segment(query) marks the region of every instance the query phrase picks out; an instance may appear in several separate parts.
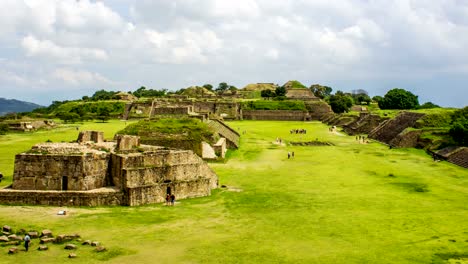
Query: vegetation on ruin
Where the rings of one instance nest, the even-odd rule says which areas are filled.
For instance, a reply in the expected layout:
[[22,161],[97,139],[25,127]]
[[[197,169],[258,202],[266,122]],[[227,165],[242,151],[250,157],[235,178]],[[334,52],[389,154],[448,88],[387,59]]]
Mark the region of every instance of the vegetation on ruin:
[[124,129],[119,131],[118,134],[137,135],[142,137],[142,139],[150,139],[158,135],[161,137],[170,137],[175,135],[179,138],[194,140],[198,142],[205,141],[211,142],[214,133],[208,126],[208,125],[195,118],[161,118],[163,119],[142,120],[138,122],[131,124]]
[[256,100],[258,101],[253,101],[243,102],[242,104],[242,108],[246,110],[301,110],[305,111],[306,109],[305,105],[303,101],[278,101],[260,100]]
[[380,109],[415,109],[419,107],[418,97],[412,93],[406,90],[398,88],[395,88],[390,90],[384,95],[383,99],[378,102]]
[[[229,153],[227,163],[209,164],[219,176],[219,183],[228,187],[213,191],[213,196],[179,201],[173,208],[161,204],[136,207],[65,208],[34,206],[0,206],[0,225],[37,230],[50,229],[56,234],[68,234],[79,233],[83,239],[95,239],[109,250],[100,254],[79,246],[75,263],[146,263],[150,260],[160,263],[410,263],[453,263],[465,261],[468,255],[466,230],[468,229],[466,201],[468,197],[468,171],[446,162],[435,162],[420,149],[391,149],[379,143],[360,144],[352,137],[328,131],[328,127],[318,122],[235,121],[229,123],[232,127],[247,132],[242,135],[240,149]],[[33,144],[50,138],[55,142],[76,140],[77,131],[71,128],[43,133],[16,134],[0,137],[0,162],[7,158],[12,166],[14,154],[19,152],[17,148],[28,149]],[[15,255],[7,255],[8,247],[0,247],[1,260],[13,263],[62,263],[67,261],[68,251],[63,251],[63,245],[51,244],[49,251],[20,252]],[[85,123],[80,129],[106,130],[105,138],[112,138],[111,130],[116,131],[123,127],[124,122],[112,121],[108,123]],[[331,142],[334,146],[289,146],[290,141],[316,141]],[[290,134],[289,130],[295,128],[307,129],[307,135]],[[69,210],[66,216],[56,216],[59,209]],[[287,159],[287,151],[295,151],[295,159]],[[275,144],[276,137],[281,137],[286,145]],[[37,248],[39,242],[35,238],[31,249]]]

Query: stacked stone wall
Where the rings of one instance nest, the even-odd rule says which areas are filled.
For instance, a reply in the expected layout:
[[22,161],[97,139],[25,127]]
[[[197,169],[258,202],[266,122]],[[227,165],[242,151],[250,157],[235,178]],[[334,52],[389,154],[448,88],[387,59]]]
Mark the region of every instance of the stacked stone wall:
[[418,144],[419,138],[423,131],[421,130],[413,130],[409,131],[405,131],[399,134],[394,138],[391,140],[389,144],[395,147],[406,148],[413,148],[417,146]]
[[381,123],[381,124],[369,133],[369,138],[371,138],[385,143],[390,144],[393,139],[399,134],[409,127],[414,126],[417,120],[418,120],[425,115],[420,113],[405,112],[401,112],[398,116],[394,118]]
[[367,134],[369,133],[379,125],[384,119],[377,115],[365,113],[360,113],[360,115],[358,119],[353,122],[349,124],[344,126],[343,128],[346,133],[350,135],[363,134]]
[[7,205],[32,205],[65,206],[112,206],[121,205],[123,202],[123,192],[110,188],[104,188],[106,189],[91,191],[47,191],[23,190],[3,189],[0,193],[0,204]]
[[109,155],[70,155],[66,156],[60,155],[19,154],[18,154],[15,159],[15,166],[13,178],[13,189],[22,190],[62,190],[62,177],[67,177],[68,184],[67,187],[68,190],[90,190],[102,187],[106,185],[106,180]]
[[246,120],[271,120],[292,121],[302,121],[306,120],[308,114],[306,111],[296,110],[242,110],[242,118]]
[[221,136],[227,139],[227,147],[230,148],[237,148],[239,147],[239,143],[240,137],[239,133],[230,127],[225,123],[219,120],[214,119],[210,119],[209,121],[208,119],[208,125],[213,129]]
[[152,116],[163,115],[188,115],[189,113],[189,109],[192,107],[186,106],[182,106],[178,107],[155,107],[152,112]]

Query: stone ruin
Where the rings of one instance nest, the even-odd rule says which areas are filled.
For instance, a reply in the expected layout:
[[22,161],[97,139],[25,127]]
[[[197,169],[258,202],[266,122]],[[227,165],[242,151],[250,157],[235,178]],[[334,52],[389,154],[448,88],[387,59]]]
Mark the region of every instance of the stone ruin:
[[7,204],[18,205],[23,204],[64,206],[62,205],[81,206],[122,205],[135,206],[163,202],[167,194],[174,194],[179,199],[194,197],[207,196],[211,194],[211,190],[218,187],[218,177],[199,156],[188,150],[171,149],[159,146],[141,145],[137,136],[117,135],[116,142],[108,142],[104,141],[103,133],[98,131],[85,131],[80,133],[77,143],[43,143],[33,146],[31,150],[15,155],[15,166],[12,185],[0,191],[0,204]]

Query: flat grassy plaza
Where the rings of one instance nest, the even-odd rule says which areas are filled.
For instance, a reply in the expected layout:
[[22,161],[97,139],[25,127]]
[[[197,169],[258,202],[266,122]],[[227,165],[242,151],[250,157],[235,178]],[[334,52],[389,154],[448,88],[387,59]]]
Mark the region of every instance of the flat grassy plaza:
[[[237,121],[227,123],[241,134],[241,147],[235,151],[229,151],[226,162],[209,163],[219,177],[219,184],[225,186],[214,191],[212,196],[178,201],[174,207],[159,204],[137,207],[100,207],[96,208],[23,206],[0,206],[0,225],[9,225],[14,229],[38,230],[51,229],[55,235],[78,233],[82,238],[98,241],[107,248],[106,252],[96,253],[89,247],[78,246],[76,259],[67,259],[69,252],[60,245],[51,244],[48,251],[36,251],[39,240],[33,239],[30,252],[22,251],[14,255],[7,255],[8,247],[0,247],[0,263],[176,263],[466,263],[468,259],[468,170],[446,162],[435,162],[423,150],[409,149],[391,149],[377,142],[362,143],[340,132],[330,132],[327,126],[318,122],[250,121]],[[33,144],[50,140],[54,142],[75,140],[78,134],[75,126],[50,131],[0,136],[0,170],[8,177],[0,186],[10,185],[15,154],[29,149]],[[81,125],[79,129],[104,130],[106,138],[112,138],[114,133],[126,126],[121,120],[107,123],[88,123]],[[289,142],[329,142],[331,146],[293,146]],[[307,134],[290,134],[290,129],[307,129]],[[57,215],[57,210],[68,210],[68,214],[64,216]],[[288,160],[288,152],[294,152],[294,157]],[[277,143],[277,138],[282,138],[282,144]]]

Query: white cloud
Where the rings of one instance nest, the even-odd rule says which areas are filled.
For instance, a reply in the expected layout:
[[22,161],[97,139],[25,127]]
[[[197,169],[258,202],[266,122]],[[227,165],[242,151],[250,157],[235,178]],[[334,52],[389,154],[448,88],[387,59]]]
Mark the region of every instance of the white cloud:
[[47,59],[56,59],[63,63],[68,64],[73,64],[80,63],[84,60],[88,59],[97,60],[106,60],[108,56],[105,50],[89,48],[71,47],[66,47],[60,46],[53,42],[49,40],[40,40],[31,35],[22,38],[21,45],[26,52],[27,56],[37,56],[44,57]]
[[97,84],[95,85],[104,84],[113,84],[114,82],[97,73],[90,72],[85,70],[76,70],[65,68],[58,68],[50,75],[56,79],[64,82],[67,84],[74,85],[76,86],[82,84]]

